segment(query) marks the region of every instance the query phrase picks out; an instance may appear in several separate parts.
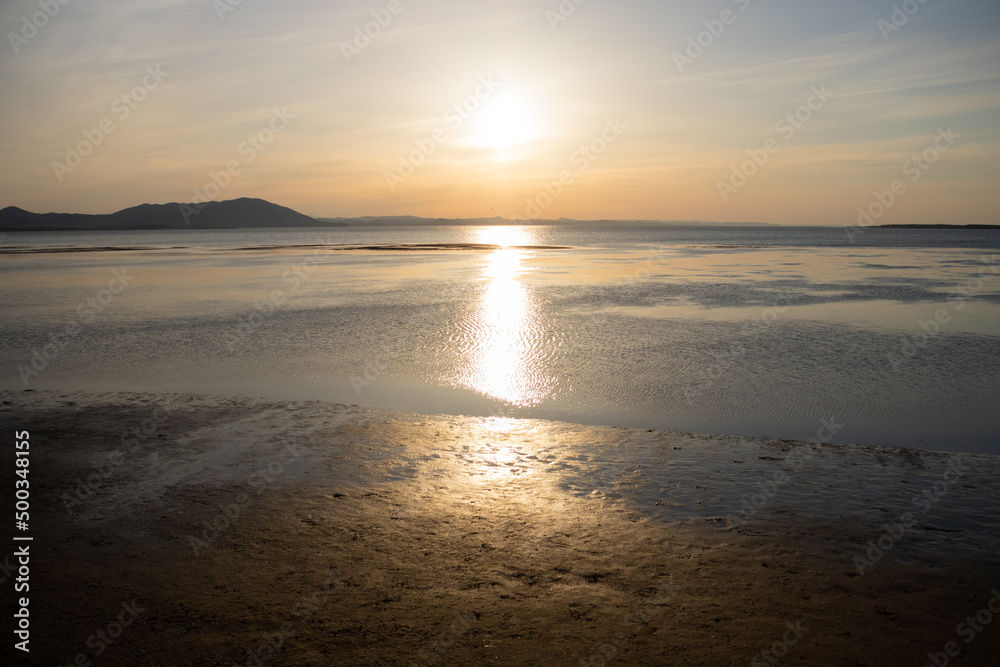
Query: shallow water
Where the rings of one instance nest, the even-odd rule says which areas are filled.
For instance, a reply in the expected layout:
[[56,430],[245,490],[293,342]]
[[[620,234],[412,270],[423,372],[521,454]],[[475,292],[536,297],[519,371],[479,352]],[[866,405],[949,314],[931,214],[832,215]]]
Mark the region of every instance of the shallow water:
[[[321,399],[432,413],[538,417],[588,423],[877,444],[1000,454],[1000,231],[868,230],[856,245],[840,229],[768,228],[433,227],[429,228],[8,234],[3,246],[147,247],[126,252],[0,254],[5,319],[0,326],[0,387],[75,388],[191,391]],[[498,248],[389,251],[287,246],[325,244],[379,245],[403,243],[491,244]],[[102,293],[118,269],[128,284],[119,294]]]

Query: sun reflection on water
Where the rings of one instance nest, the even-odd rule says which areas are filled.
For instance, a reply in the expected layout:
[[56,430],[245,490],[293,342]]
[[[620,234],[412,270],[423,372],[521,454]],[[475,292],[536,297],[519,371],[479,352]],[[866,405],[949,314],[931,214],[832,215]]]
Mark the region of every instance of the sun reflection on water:
[[502,246],[490,254],[482,273],[485,282],[478,303],[468,327],[475,339],[468,349],[460,375],[460,384],[487,396],[518,406],[536,405],[550,393],[554,380],[543,373],[540,350],[544,335],[539,308],[530,288],[520,281],[519,277],[529,270],[523,263],[531,251],[514,246],[530,245],[534,241],[532,229],[523,227],[491,227],[476,229],[474,242]]

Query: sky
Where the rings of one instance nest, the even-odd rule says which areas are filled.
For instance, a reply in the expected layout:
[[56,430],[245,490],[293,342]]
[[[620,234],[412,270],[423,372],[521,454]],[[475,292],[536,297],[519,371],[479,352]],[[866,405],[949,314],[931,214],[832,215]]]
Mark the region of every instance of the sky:
[[133,205],[258,197],[319,217],[382,215],[466,217],[693,220],[839,226],[856,223],[863,211],[880,223],[998,223],[1000,167],[1000,0],[701,0],[273,0],[0,0],[0,143],[0,203],[38,212],[108,213]]

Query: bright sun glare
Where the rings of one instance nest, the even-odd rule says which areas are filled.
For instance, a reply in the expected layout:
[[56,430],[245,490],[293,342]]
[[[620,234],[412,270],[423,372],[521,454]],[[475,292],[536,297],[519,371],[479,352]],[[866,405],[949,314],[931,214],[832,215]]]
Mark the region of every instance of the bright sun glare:
[[534,111],[525,98],[511,91],[502,90],[485,101],[482,108],[470,120],[467,144],[480,148],[509,149],[523,145],[537,136],[538,130]]

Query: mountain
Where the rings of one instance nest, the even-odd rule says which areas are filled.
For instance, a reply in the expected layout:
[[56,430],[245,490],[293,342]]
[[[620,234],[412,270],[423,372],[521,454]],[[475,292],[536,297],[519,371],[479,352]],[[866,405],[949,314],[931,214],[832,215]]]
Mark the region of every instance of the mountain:
[[618,220],[579,220],[564,218],[556,220],[518,220],[499,217],[458,219],[426,218],[411,216],[373,216],[325,218],[313,218],[261,199],[241,198],[232,200],[199,204],[144,204],[108,214],[34,213],[12,206],[0,210],[0,231],[122,230],[159,229],[214,229],[370,226],[465,225],[592,225],[613,226],[626,224],[656,226],[768,226],[768,223],[738,222],[725,223],[693,221]]
[[207,229],[347,226],[344,222],[318,220],[264,200],[251,198],[241,198],[234,200],[196,204],[144,204],[109,214],[96,214],[32,213],[13,206],[0,210],[0,231],[114,230],[157,229]]

